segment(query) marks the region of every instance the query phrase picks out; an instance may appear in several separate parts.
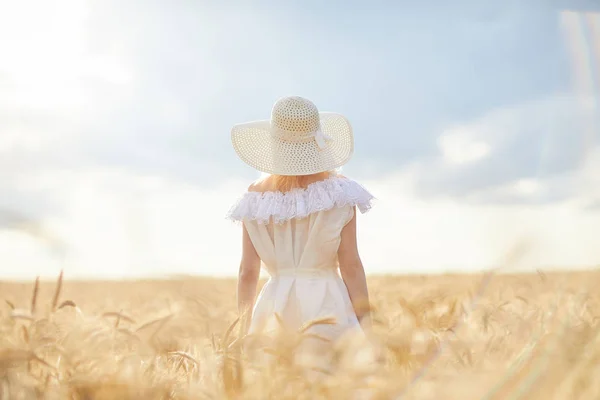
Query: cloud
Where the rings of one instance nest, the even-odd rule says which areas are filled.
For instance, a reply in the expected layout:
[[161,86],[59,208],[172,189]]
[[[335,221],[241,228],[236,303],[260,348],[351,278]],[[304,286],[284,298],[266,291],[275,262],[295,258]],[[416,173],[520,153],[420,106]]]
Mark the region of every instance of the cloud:
[[591,168],[586,165],[596,162],[600,145],[600,108],[596,107],[594,99],[588,99],[583,107],[580,98],[568,96],[554,96],[539,100],[493,110],[473,121],[448,128],[441,132],[438,140],[439,152],[437,156],[422,160],[412,166],[418,191],[423,196],[448,196],[469,200],[489,202],[549,202],[566,199],[579,195],[584,188],[578,176]]
[[439,138],[439,145],[442,157],[446,163],[458,165],[472,163],[482,159],[488,156],[490,152],[490,145],[485,142],[472,140],[459,133],[461,132],[456,132],[453,134],[447,134]]
[[593,211],[600,211],[600,199],[596,200],[593,200],[588,203],[585,208],[588,210]]
[[7,209],[0,209],[0,229],[5,228],[10,228],[18,226],[27,223],[31,221],[28,217],[24,215],[19,212]]
[[594,233],[596,224],[600,223],[600,212],[589,213],[583,210],[578,202],[561,202],[531,205],[522,203],[503,204],[495,203],[470,203],[446,197],[440,197],[423,200],[414,190],[414,175],[409,171],[364,183],[380,198],[371,213],[361,218],[359,222],[360,245],[365,252],[366,265],[371,265],[378,270],[423,272],[451,270],[471,271],[500,266],[506,255],[517,245],[524,242],[531,243],[531,247],[523,259],[513,266],[501,265],[509,270],[530,270],[537,268],[592,266],[600,262],[600,249],[595,244]]
[[239,228],[224,219],[229,206],[246,186],[246,182],[230,181],[220,184],[216,190],[207,189],[159,176],[136,174],[123,169],[107,168],[96,168],[76,171],[51,171],[42,178],[53,188],[45,194],[48,200],[61,205],[58,210],[42,214],[33,226],[21,223],[31,221],[27,218],[18,220],[4,218],[5,225],[0,227],[0,258],[7,264],[22,267],[10,271],[11,277],[53,276],[63,266],[70,277],[91,277],[120,278],[148,276],[163,276],[180,271],[212,275],[230,274],[238,260],[232,257],[231,242]]
[[[20,232],[0,231],[0,257],[6,265],[19,266],[10,271],[11,277],[32,279],[35,275],[55,276],[62,267],[70,278],[114,278],[161,277],[177,274],[235,276],[241,254],[241,227],[224,218],[226,211],[247,186],[245,180],[225,180],[214,190],[158,176],[134,174],[119,169],[97,169],[73,173],[69,179],[58,173],[50,173],[46,179],[54,181],[55,195],[62,198],[62,213],[46,215],[39,225],[51,240]],[[359,247],[368,273],[425,273],[449,271],[477,271],[498,266],[513,247],[526,240],[534,245],[520,262],[506,268],[521,269],[592,266],[600,260],[600,250],[597,245],[597,227],[600,222],[600,213],[582,210],[577,204],[561,203],[530,207],[526,205],[473,205],[446,199],[424,200],[415,195],[409,171],[361,182],[379,198],[369,214],[359,216]]]

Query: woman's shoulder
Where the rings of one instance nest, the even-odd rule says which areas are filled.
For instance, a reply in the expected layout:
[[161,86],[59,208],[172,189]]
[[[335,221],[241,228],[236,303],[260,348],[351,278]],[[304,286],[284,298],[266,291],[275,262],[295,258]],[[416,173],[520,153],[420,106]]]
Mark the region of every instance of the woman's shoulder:
[[266,223],[272,219],[276,224],[295,218],[303,218],[313,213],[329,210],[335,207],[356,206],[360,212],[364,213],[371,209],[375,197],[362,185],[350,178],[340,175],[333,175],[324,179],[311,183],[304,188],[298,188],[285,192],[274,190],[268,181],[260,180],[252,183],[247,190],[234,204],[230,209],[227,215],[229,219],[240,221],[247,220],[256,220],[262,223]]
[[247,189],[248,194],[249,193],[257,192],[259,193],[271,191],[273,190],[273,186],[267,178],[262,178],[251,182]]

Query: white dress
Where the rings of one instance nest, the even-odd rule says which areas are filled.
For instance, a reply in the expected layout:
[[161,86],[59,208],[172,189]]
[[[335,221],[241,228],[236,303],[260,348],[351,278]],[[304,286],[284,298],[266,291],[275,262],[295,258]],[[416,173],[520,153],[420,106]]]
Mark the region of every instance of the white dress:
[[236,221],[242,221],[256,250],[262,261],[262,267],[271,277],[263,287],[254,306],[250,328],[250,333],[267,330],[276,322],[274,316],[276,312],[288,329],[297,330],[304,324],[320,318],[333,317],[337,323],[333,325],[316,325],[310,331],[334,341],[347,331],[360,328],[345,285],[339,274],[337,253],[341,239],[341,230],[354,216],[354,206],[363,213],[370,209],[374,197],[358,183],[345,177],[335,176],[311,184],[305,189],[295,189],[286,193],[278,192],[246,192],[230,210],[227,216]]

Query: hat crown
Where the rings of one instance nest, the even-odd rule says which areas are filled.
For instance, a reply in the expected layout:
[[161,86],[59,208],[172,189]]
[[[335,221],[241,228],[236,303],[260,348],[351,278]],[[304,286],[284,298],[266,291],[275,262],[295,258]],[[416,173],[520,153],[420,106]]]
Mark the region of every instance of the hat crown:
[[295,96],[281,98],[274,104],[271,115],[271,123],[272,127],[288,132],[301,133],[314,133],[320,129],[320,121],[319,112],[316,106],[310,101],[301,97]]

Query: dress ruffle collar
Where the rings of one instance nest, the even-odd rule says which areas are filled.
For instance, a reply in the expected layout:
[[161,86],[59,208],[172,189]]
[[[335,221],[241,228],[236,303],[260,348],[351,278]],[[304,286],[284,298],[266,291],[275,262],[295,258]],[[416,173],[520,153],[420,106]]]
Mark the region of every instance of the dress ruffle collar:
[[285,193],[277,191],[255,192],[246,192],[231,208],[227,214],[228,218],[235,221],[255,220],[261,223],[268,223],[271,219],[276,223],[281,223],[296,218],[304,218],[314,213],[331,209],[335,207],[356,206],[360,212],[364,213],[371,209],[374,196],[358,183],[346,177],[335,176],[311,184],[304,188],[294,189]]

